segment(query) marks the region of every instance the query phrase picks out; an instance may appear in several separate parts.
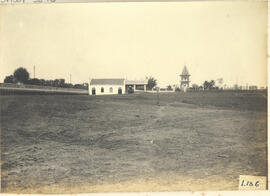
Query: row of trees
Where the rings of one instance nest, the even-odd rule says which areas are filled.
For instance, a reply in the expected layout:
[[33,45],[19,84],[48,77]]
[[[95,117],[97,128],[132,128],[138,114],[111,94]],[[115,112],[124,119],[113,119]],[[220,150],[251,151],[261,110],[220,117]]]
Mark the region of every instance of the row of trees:
[[66,79],[60,79],[48,80],[35,78],[30,80],[29,73],[25,68],[21,67],[14,71],[13,75],[6,76],[4,80],[4,83],[18,83],[35,85],[48,86],[66,88],[73,88],[84,89],[88,89],[88,84],[86,83],[80,84],[76,84],[74,85],[70,83],[66,83],[65,80]]
[[190,89],[195,90],[202,90],[200,89],[209,90],[218,89],[218,87],[216,87],[215,82],[216,81],[212,80],[210,81],[203,81],[205,82],[201,85],[200,86],[196,84],[192,84],[192,87],[191,85]]
[[[193,85],[189,88],[192,90],[215,90],[219,88],[215,85],[215,81],[213,80],[207,81],[207,80],[203,83],[204,84],[200,86],[196,84],[191,84]],[[146,78],[148,79],[148,80],[147,89],[148,90],[152,90],[157,84],[157,80],[151,76]],[[173,86],[172,85],[168,85],[166,88],[166,90],[170,91],[173,90]],[[176,91],[180,91],[180,88],[178,87],[176,87]]]
[[[205,81],[202,85],[199,86],[198,84],[192,84],[190,88],[189,86],[189,89],[194,90],[215,90],[213,89],[217,90],[219,88],[215,85],[215,81],[213,80],[209,81]],[[167,91],[173,90],[172,86],[170,85],[168,85],[166,89],[169,90]],[[176,92],[177,91],[181,91],[182,90],[178,87],[175,87]]]

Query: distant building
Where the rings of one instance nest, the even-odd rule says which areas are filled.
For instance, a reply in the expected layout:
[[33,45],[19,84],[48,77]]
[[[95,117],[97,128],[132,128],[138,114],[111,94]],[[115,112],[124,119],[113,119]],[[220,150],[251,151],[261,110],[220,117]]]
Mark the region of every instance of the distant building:
[[124,79],[122,78],[119,78],[115,79],[91,79],[91,80],[89,84],[89,95],[105,95],[120,94],[124,94],[129,92],[140,91],[146,91],[147,80],[137,81],[139,80],[132,80],[134,81]]
[[146,91],[146,85],[148,84],[148,80],[125,80],[125,86],[127,93],[129,89],[132,89],[134,91]]
[[189,77],[191,76],[188,71],[186,66],[185,65],[182,71],[182,74],[180,75],[181,79],[180,83],[180,87],[185,93],[187,89],[188,88],[190,83],[190,79]]
[[254,85],[250,85],[252,86],[249,86],[249,90],[257,90],[258,88],[258,87]]

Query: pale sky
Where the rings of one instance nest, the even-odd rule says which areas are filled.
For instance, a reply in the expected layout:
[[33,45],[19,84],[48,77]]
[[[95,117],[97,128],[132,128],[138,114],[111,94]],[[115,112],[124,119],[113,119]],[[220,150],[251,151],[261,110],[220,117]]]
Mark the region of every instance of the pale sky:
[[69,82],[69,74],[72,74],[72,83],[88,82],[90,78],[115,78],[142,79],[150,75],[157,79],[160,86],[165,86],[169,84],[179,84],[182,68],[186,65],[191,75],[191,83],[201,84],[206,80],[222,78],[227,85],[232,85],[236,83],[243,85],[247,84],[251,85],[266,86],[267,79],[267,2],[200,2],[133,2],[73,4],[74,3],[39,5],[12,5],[0,6],[0,83],[4,80],[5,76],[10,75],[20,66],[25,67],[33,78],[33,66],[35,65],[37,78],[51,79],[62,78]]

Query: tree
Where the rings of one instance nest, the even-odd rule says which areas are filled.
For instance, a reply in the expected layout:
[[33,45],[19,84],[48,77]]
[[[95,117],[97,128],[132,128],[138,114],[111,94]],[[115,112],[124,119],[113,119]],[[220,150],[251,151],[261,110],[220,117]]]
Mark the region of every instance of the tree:
[[65,79],[59,79],[59,87],[64,87],[65,81]]
[[59,83],[60,85],[60,80],[59,79],[55,79],[53,82],[53,86],[55,87],[59,87],[60,86]]
[[180,92],[182,90],[178,87],[176,87],[175,90],[176,92]]
[[215,81],[213,80],[209,81],[211,82],[205,81],[203,84],[204,89],[208,89],[206,90],[213,89],[215,86]]
[[27,82],[29,78],[29,74],[27,70],[25,68],[21,67],[15,70],[13,75],[15,79],[16,82],[26,83]]
[[154,79],[151,75],[148,79],[147,89],[150,90],[154,89],[152,88],[155,87],[157,85],[157,81],[158,80]]
[[72,87],[74,88],[81,89],[86,89],[87,91],[88,87],[88,83],[83,83],[81,84],[76,84]]
[[46,82],[44,79],[40,79],[40,85],[45,86]]
[[209,82],[207,81],[206,80],[203,84],[204,89],[209,89]]
[[194,90],[198,90],[199,89],[199,85],[195,84],[192,84],[192,87]]
[[171,85],[168,85],[167,88],[168,91],[172,91],[173,89]]
[[53,82],[55,81],[51,80],[45,80],[45,86],[53,86]]
[[27,84],[36,85],[41,85],[41,81],[37,78],[33,78],[35,79],[29,79],[27,82]]
[[210,82],[210,87],[211,89],[215,87],[215,82],[216,81],[212,80]]
[[14,76],[12,75],[8,76],[6,76],[4,80],[4,83],[14,83]]
[[223,78],[219,78],[217,79],[219,86],[222,86],[223,82]]

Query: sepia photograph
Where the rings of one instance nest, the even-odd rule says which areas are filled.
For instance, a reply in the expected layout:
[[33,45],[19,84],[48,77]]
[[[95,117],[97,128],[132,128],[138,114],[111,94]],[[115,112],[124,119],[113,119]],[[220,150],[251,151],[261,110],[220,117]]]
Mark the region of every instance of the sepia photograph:
[[266,1],[180,1],[178,2],[108,2],[29,4],[0,4],[0,94],[1,192],[6,193],[60,194],[81,193],[213,191],[268,190],[267,109],[267,29],[268,5]]

